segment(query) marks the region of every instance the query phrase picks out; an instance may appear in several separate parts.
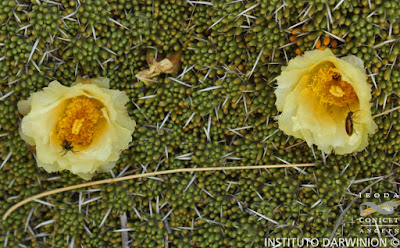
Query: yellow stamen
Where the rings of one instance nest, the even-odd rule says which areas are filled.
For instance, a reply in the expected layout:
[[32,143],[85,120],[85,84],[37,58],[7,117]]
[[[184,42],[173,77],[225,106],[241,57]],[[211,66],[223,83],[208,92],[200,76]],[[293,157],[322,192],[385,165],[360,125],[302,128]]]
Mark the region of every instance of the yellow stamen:
[[98,100],[92,99],[85,96],[78,96],[70,99],[66,107],[64,112],[58,119],[56,127],[57,129],[57,137],[59,140],[72,142],[76,144],[87,145],[91,143],[93,138],[96,133],[98,126],[99,119],[103,117],[101,110],[103,106]]
[[333,95],[337,97],[342,97],[346,94],[345,93],[341,87],[337,85],[332,85],[329,90],[329,92]]
[[83,124],[83,121],[86,119],[81,118],[83,119],[76,119],[73,124],[71,132],[76,135],[80,133],[79,132]]
[[317,66],[311,73],[311,81],[309,85],[315,95],[319,98],[321,103],[331,105],[335,105],[341,107],[346,106],[359,100],[351,84],[343,80],[341,75],[336,69],[332,63],[324,63]]

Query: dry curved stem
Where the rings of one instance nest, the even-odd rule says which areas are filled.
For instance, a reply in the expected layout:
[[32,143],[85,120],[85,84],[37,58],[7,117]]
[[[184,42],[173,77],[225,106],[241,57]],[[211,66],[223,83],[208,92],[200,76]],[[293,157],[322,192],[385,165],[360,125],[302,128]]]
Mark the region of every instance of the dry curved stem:
[[297,143],[287,147],[283,148],[283,149],[288,150],[291,148],[298,146],[306,142],[304,141]]
[[303,167],[307,167],[314,166],[314,163],[310,163],[306,164],[290,164],[268,165],[242,166],[232,167],[220,167],[192,168],[188,168],[178,169],[147,173],[131,175],[117,178],[100,180],[61,188],[41,193],[28,198],[16,204],[6,211],[6,212],[2,218],[3,222],[14,210],[27,203],[40,198],[51,195],[72,190],[91,186],[111,183],[133,179],[147,177],[162,175],[177,173],[213,171],[230,170],[239,170],[262,169],[284,168]]
[[375,115],[371,117],[374,118],[388,114],[397,110],[400,109],[400,106],[396,106],[398,107],[395,107],[386,111],[383,112]]
[[394,179],[389,180],[390,183],[395,184],[400,184],[400,182],[398,182]]

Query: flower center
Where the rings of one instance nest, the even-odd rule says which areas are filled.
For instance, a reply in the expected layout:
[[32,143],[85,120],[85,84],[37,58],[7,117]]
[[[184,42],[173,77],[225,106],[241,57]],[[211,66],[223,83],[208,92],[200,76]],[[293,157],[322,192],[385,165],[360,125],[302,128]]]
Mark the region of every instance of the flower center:
[[96,132],[98,127],[98,123],[99,119],[103,117],[101,110],[103,106],[98,100],[92,99],[85,96],[79,96],[71,99],[67,105],[63,114],[58,118],[57,123],[57,138],[60,140],[64,141],[64,140],[78,144],[87,145],[91,143]]
[[332,63],[325,63],[318,66],[314,69],[314,73],[311,77],[311,82],[309,86],[319,99],[321,103],[331,105],[335,105],[341,107],[346,106],[358,100],[358,98],[355,92],[353,87],[347,82],[343,80],[340,74],[333,65]]

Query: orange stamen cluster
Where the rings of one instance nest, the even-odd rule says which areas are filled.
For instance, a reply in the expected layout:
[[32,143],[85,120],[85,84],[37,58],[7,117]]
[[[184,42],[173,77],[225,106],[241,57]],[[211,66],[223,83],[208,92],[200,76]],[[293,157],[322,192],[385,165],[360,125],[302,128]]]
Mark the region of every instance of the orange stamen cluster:
[[104,117],[101,111],[101,109],[103,106],[98,100],[92,99],[85,96],[81,96],[70,99],[67,105],[63,114],[58,118],[56,127],[57,131],[57,137],[59,140],[72,142],[76,144],[87,145],[91,143],[95,134],[97,130],[99,120]]

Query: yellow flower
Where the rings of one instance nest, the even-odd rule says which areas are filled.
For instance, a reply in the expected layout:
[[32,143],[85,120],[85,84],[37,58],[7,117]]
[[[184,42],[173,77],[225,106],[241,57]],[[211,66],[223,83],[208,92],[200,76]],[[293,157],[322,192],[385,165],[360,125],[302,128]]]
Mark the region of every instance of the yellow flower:
[[[303,56],[299,56],[291,60],[288,65],[277,78],[278,87],[275,91],[277,109],[282,112],[277,118],[280,129],[289,135],[305,140],[309,146],[315,144],[324,152],[329,153],[333,151],[337,154],[345,154],[360,151],[368,145],[368,135],[374,133],[377,126],[374,122],[370,110],[371,90],[364,68],[363,61],[352,55],[339,59],[328,49],[322,51],[317,50],[306,52]],[[347,120],[347,131],[346,128],[346,118]]]
[[26,115],[22,120],[20,131],[21,137],[29,144],[36,147],[36,158],[38,166],[43,168],[48,172],[68,170],[87,180],[91,178],[95,172],[104,172],[113,168],[122,150],[127,149],[132,139],[132,134],[136,124],[134,120],[130,119],[124,106],[129,100],[125,92],[109,89],[109,80],[105,78],[87,79],[78,78],[76,83],[70,87],[65,87],[55,80],[41,91],[34,93],[26,100],[18,102],[19,113]]

